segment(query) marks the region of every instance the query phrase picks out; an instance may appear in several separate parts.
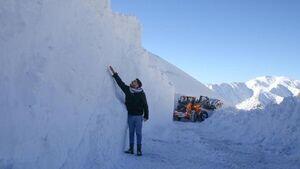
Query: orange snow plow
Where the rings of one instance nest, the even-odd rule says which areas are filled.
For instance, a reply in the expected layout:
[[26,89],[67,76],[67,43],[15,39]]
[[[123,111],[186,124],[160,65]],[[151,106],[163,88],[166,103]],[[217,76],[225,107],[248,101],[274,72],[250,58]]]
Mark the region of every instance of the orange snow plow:
[[175,104],[173,116],[173,120],[176,121],[193,121],[193,122],[206,120],[205,119],[209,117],[209,112],[213,111],[216,109],[221,108],[223,104],[220,100],[216,99],[211,99],[205,96],[201,96],[197,98],[193,96],[186,96],[182,95],[178,97],[175,97]]

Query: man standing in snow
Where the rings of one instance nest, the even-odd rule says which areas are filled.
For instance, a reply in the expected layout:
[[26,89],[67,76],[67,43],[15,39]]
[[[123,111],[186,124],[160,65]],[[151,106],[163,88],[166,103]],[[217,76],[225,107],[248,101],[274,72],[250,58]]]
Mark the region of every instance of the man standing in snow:
[[130,147],[129,148],[125,153],[132,154],[134,154],[134,136],[136,133],[137,141],[137,155],[140,156],[142,155],[141,145],[142,137],[142,125],[143,121],[147,121],[148,119],[148,107],[146,97],[144,92],[142,88],[142,84],[140,80],[138,79],[133,80],[129,86],[124,83],[119,76],[117,72],[115,72],[113,68],[110,65],[109,67],[113,77],[116,81],[118,85],[122,90],[125,94],[125,103],[128,113],[129,138]]

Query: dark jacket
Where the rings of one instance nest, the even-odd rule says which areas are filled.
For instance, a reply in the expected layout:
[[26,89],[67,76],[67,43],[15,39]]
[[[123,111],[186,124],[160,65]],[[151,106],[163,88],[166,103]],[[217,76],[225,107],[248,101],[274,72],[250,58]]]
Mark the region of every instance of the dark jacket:
[[122,90],[125,94],[125,104],[129,115],[144,115],[144,118],[147,119],[149,118],[149,115],[147,102],[145,94],[143,90],[142,90],[139,92],[132,92],[130,91],[130,87],[123,82],[117,73],[113,74],[113,76],[116,81],[118,85]]

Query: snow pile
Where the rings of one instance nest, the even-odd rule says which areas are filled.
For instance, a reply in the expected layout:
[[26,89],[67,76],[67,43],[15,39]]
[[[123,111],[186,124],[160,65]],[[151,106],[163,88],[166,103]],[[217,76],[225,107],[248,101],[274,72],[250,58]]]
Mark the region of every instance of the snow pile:
[[[123,104],[124,98],[122,93],[113,80],[107,70],[107,66],[111,65],[117,70],[124,81],[128,83],[137,77],[141,79],[148,101],[150,112],[150,121],[145,124],[144,132],[154,132],[163,135],[171,121],[172,110],[175,91],[186,92],[198,92],[209,96],[213,94],[209,89],[175,67],[141,48],[140,25],[135,17],[116,14],[111,11],[109,0],[90,0],[86,1],[76,0],[35,0],[29,1],[13,0],[0,2],[0,49],[1,53],[0,64],[0,105],[1,109],[0,130],[0,168],[28,169],[35,168],[59,168],[63,169],[72,168],[114,168],[114,162],[119,158],[124,146],[127,113]],[[193,85],[186,91],[183,82],[191,81]]]
[[295,155],[299,157],[300,153],[300,132],[299,128],[300,122],[300,98],[296,97],[287,97],[280,104],[268,105],[264,110],[258,109],[249,111],[230,108],[224,109],[214,113],[211,118],[207,119],[203,124],[203,127],[210,133],[219,139],[224,140],[232,140],[241,143],[248,143],[258,145],[273,152],[288,155]]
[[285,97],[296,96],[300,94],[300,80],[293,80],[285,77],[281,77],[263,76],[264,77],[259,77],[249,81],[245,83],[236,83],[226,84],[226,83],[219,85],[209,85],[209,88],[216,92],[228,101],[231,106],[234,106],[239,109],[243,109],[248,110],[258,108],[263,108],[270,103],[274,103],[278,104],[282,102]]
[[161,75],[163,75],[167,76],[170,81],[170,85],[175,87],[175,93],[193,96],[199,97],[200,95],[207,96],[213,98],[220,98],[220,96],[215,93],[206,86],[186,73],[159,57],[155,55],[150,53],[151,57],[150,56],[151,62],[149,63],[151,63],[150,67],[154,69],[156,69],[161,72]]
[[172,111],[174,89],[168,83],[167,77],[163,76],[159,72],[148,67],[147,58],[151,57],[142,49],[140,42],[140,26],[136,18],[111,13],[108,1],[88,1],[74,0],[70,1],[50,0],[37,0],[29,1],[13,0],[0,2],[0,22],[1,26],[0,39],[0,49],[1,53],[0,64],[0,102],[1,108],[0,131],[0,168],[92,168],[112,168],[114,162],[123,151],[127,112],[122,102],[124,99],[122,93],[117,87],[107,71],[107,66],[111,64],[118,70],[120,75],[127,83],[138,76],[143,81],[150,108],[150,122],[146,126],[146,130],[158,129],[163,133],[165,127],[171,119],[168,113]]

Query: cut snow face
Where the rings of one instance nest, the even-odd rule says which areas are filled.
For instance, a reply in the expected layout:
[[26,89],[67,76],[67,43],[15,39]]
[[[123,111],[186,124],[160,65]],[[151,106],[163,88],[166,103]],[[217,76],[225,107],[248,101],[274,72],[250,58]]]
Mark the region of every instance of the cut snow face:
[[73,168],[113,168],[114,162],[118,159],[124,148],[127,114],[124,104],[124,96],[113,80],[107,69],[107,65],[112,65],[127,84],[137,77],[143,82],[143,88],[147,96],[150,112],[149,122],[145,123],[144,128],[145,133],[155,130],[161,131],[157,134],[163,135],[172,119],[170,113],[173,109],[173,101],[175,90],[185,90],[181,82],[191,81],[191,86],[186,93],[196,91],[209,96],[212,92],[206,87],[175,67],[147,52],[141,47],[140,26],[135,17],[122,15],[113,13],[110,8],[110,2],[106,0],[91,0],[87,1],[75,0],[71,1],[51,0],[34,0],[30,1],[13,0],[0,2],[0,49],[1,53],[0,64],[0,104],[1,108],[0,131],[0,168],[12,168],[16,169],[33,168]]
[[226,84],[226,83],[219,85],[213,84],[208,87],[220,95],[226,100],[229,105],[234,106],[239,109],[243,109],[247,110],[259,108],[264,108],[266,105],[274,103],[278,104],[282,102],[285,97],[296,96],[300,93],[300,80],[294,80],[284,77],[279,77],[265,76],[263,77],[259,77],[255,79],[249,81],[245,83],[236,83]]
[[211,98],[220,98],[220,96],[218,95],[203,84],[175,66],[171,64],[159,57],[153,54],[149,53],[151,57],[149,57],[150,65],[151,68],[160,71],[161,75],[163,75],[167,76],[170,82],[169,84],[174,87],[175,93],[178,93],[191,96],[201,96],[199,95],[207,96]]

